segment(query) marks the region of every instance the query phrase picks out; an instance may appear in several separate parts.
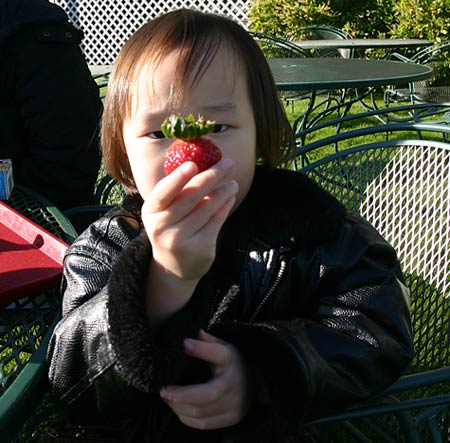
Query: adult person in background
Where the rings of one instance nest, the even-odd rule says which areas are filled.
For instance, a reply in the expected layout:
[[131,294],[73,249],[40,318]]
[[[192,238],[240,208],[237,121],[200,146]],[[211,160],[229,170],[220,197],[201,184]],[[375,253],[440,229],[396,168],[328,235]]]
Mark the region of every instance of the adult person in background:
[[0,158],[12,158],[14,180],[39,193],[61,208],[67,208],[93,202],[94,187],[101,159],[99,146],[98,127],[102,106],[97,85],[93,80],[80,48],[81,32],[72,25],[63,9],[45,0],[0,0]]

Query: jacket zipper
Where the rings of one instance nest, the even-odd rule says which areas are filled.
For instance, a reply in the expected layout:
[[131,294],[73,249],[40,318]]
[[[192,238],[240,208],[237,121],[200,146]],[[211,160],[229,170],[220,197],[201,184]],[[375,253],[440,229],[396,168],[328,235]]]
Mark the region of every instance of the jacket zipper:
[[277,288],[284,274],[286,267],[286,262],[283,256],[280,259],[280,263],[278,271],[271,286],[269,288],[250,318],[249,323],[253,322],[263,307]]

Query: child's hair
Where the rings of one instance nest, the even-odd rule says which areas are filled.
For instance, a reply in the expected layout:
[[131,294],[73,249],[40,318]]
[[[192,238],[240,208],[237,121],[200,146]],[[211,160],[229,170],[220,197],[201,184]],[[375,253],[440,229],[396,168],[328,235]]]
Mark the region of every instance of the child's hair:
[[118,56],[110,77],[102,121],[101,136],[103,154],[105,166],[111,175],[119,180],[129,192],[135,192],[136,188],[124,145],[123,134],[123,123],[131,114],[132,96],[142,69],[155,69],[163,57],[176,49],[182,49],[175,74],[173,85],[186,85],[187,78],[193,78],[192,88],[204,73],[222,45],[231,49],[230,54],[234,55],[234,60],[229,61],[243,70],[245,75],[256,126],[256,144],[259,161],[269,167],[273,168],[285,161],[295,148],[295,141],[293,131],[280,102],[271,71],[263,54],[258,45],[247,31],[231,20],[222,16],[184,9],[180,9],[161,16],[142,26],[124,45]]

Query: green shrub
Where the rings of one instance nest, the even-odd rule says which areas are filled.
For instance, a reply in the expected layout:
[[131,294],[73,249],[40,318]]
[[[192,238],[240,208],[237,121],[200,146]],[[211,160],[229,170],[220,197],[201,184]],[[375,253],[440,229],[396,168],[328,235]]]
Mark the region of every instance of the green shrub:
[[336,21],[334,26],[344,29],[355,37],[365,38],[376,37],[386,37],[389,31],[391,23],[394,19],[393,6],[394,0],[361,0],[357,2],[353,2],[349,8],[349,0],[335,0],[330,2],[334,11],[336,11]]
[[[438,42],[449,40],[450,3],[449,0],[398,0],[394,7],[396,19],[391,31],[392,37],[409,38],[424,38]],[[429,86],[446,86],[450,85],[450,52],[446,52],[441,58],[433,63],[434,74],[433,79],[428,82]],[[410,51],[409,55],[415,52]]]
[[295,36],[301,26],[309,25],[318,23],[325,24],[332,22],[333,15],[331,9],[326,4],[319,0],[254,0],[252,4],[249,16],[252,30],[278,36]]
[[279,36],[295,36],[301,26],[314,24],[329,25],[348,31],[355,37],[389,37],[412,38],[424,38],[436,41],[443,41],[449,39],[450,0],[360,0],[349,5],[348,0],[253,0],[249,14],[250,24],[253,30],[273,34]]
[[449,39],[450,0],[398,0],[394,5],[395,20],[392,25],[391,34],[392,37],[410,38],[424,38],[436,41],[444,41]]
[[316,24],[332,26],[346,30],[356,37],[369,37],[384,36],[388,33],[391,24],[394,19],[393,6],[393,0],[362,0],[355,2],[349,7],[349,0],[330,0],[326,1],[316,0],[253,0],[249,16],[252,30],[280,36],[288,36],[294,38],[299,34],[299,27]]

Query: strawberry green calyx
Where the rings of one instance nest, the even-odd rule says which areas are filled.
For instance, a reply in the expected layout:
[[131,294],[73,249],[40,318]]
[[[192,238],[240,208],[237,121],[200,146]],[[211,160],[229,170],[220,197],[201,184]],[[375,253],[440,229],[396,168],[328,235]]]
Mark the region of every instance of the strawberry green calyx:
[[204,135],[213,131],[215,123],[214,121],[206,121],[201,115],[197,119],[191,114],[186,118],[175,115],[172,115],[165,119],[161,126],[161,130],[166,138],[175,138],[185,140],[193,140],[198,139]]

